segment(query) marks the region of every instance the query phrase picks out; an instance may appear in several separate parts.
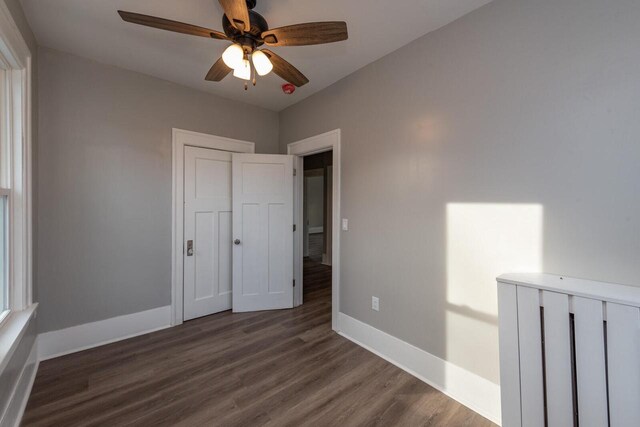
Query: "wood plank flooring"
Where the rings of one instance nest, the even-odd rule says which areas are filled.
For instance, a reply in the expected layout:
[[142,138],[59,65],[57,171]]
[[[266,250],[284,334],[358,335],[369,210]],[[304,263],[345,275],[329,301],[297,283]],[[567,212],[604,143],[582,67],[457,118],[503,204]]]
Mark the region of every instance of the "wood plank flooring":
[[23,421],[24,426],[159,426],[163,425],[202,426],[492,426],[492,423],[394,366],[333,332],[331,328],[330,267],[308,262],[305,267],[305,305],[292,310],[237,314],[226,312],[191,321],[177,327],[43,362],[40,367]]
[[308,255],[309,261],[321,262],[324,248],[324,237],[323,233],[308,234],[309,244],[309,251]]

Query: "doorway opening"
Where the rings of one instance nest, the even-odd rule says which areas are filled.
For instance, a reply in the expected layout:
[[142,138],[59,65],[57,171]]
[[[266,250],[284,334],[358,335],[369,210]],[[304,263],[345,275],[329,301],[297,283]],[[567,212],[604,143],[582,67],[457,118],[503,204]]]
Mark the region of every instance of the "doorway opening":
[[303,213],[304,228],[303,226],[304,257],[327,266],[331,266],[331,235],[332,223],[331,219],[332,205],[332,169],[333,151],[325,152],[303,157],[304,170]]
[[[288,154],[295,156],[294,163],[297,172],[294,184],[294,220],[299,226],[294,238],[294,306],[300,306],[311,292],[324,288],[331,305],[331,314],[332,330],[339,331],[338,323],[340,294],[340,233],[339,229],[340,217],[340,129],[292,143],[288,145]],[[320,179],[314,183],[314,178],[321,175],[322,185],[322,229],[318,219],[313,220],[308,218],[309,212],[305,210],[305,195],[309,195],[310,188],[305,189],[305,180],[308,187],[320,187]]]
[[307,156],[302,159],[304,172],[303,179],[303,276],[303,302],[311,300],[325,300],[330,303],[331,299],[331,265],[332,193],[333,151],[327,151]]

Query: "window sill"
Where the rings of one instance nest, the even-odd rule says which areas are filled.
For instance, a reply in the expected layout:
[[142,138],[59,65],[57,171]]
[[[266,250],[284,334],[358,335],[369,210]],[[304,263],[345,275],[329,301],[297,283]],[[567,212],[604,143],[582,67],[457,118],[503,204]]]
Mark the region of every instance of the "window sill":
[[0,325],[0,373],[3,372],[24,334],[31,319],[35,318],[37,308],[38,304],[36,303],[23,310],[10,312],[8,316],[4,319]]

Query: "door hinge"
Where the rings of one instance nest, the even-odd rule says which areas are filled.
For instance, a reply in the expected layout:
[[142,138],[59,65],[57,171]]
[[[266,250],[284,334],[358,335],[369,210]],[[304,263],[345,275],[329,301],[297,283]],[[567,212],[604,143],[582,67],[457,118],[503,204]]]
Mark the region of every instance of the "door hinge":
[[295,224],[293,226],[293,232],[296,232],[297,228]]
[[295,167],[293,170],[293,176],[297,176],[297,170]]
[[295,279],[293,279],[293,287],[295,287],[296,281],[295,283]]

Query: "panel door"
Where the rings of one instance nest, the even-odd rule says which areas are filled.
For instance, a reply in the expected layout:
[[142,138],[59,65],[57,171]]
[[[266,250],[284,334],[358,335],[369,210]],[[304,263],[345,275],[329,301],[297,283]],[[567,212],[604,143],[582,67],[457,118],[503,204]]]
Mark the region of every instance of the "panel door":
[[293,304],[293,156],[283,155],[232,154],[233,198],[233,312],[240,312],[292,308]]
[[185,150],[184,181],[184,236],[185,240],[184,261],[184,321],[230,309],[232,305],[232,171],[232,153],[209,149],[186,146]]

